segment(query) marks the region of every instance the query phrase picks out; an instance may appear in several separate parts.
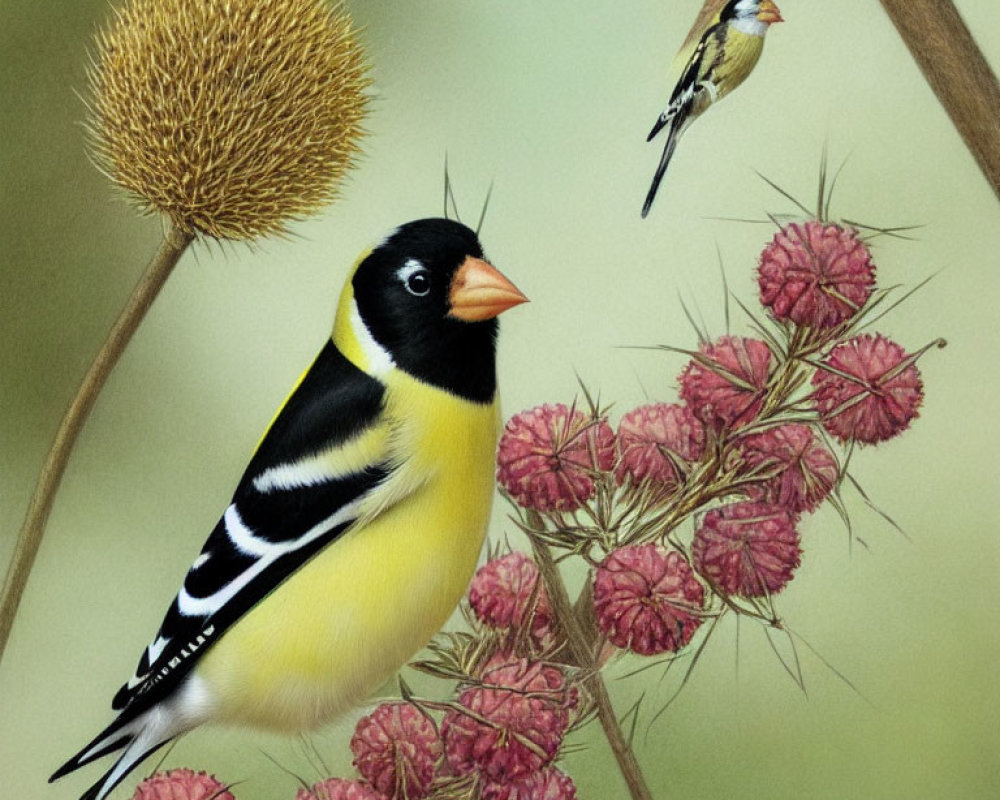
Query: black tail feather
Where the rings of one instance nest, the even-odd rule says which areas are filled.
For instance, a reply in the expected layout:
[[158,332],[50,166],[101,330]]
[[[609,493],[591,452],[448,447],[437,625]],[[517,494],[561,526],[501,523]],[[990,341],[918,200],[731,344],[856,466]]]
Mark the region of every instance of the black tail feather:
[[648,215],[660,185],[675,149],[680,130],[678,125],[674,124],[669,131],[662,155],[645,200],[642,210],[642,217],[644,218]]
[[53,773],[47,781],[51,783],[83,766],[128,746],[135,738],[130,734],[124,734],[107,745],[84,758],[81,757],[102,737],[96,739]]
[[[109,783],[112,774],[118,766],[120,759],[114,763],[106,773],[81,796],[80,800],[97,800],[107,796],[132,770],[136,766],[166,744],[169,739],[150,748],[134,759],[132,766],[125,770]],[[126,758],[127,753],[121,757]]]
[[665,126],[670,122],[674,115],[669,109],[660,115],[646,138],[647,143],[651,141],[660,131]]
[[117,751],[129,748],[143,728],[142,715],[121,714],[76,754],[56,770],[49,779],[50,783],[94,761]]

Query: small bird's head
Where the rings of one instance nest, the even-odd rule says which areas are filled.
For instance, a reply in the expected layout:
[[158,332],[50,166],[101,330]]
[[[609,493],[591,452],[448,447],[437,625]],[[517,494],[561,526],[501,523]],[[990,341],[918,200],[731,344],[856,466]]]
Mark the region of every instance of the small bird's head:
[[[528,300],[512,283],[484,259],[483,250],[475,233],[463,224],[441,217],[408,222],[392,232],[360,262],[349,284],[359,320],[352,322],[355,336],[363,340],[370,336],[369,348],[383,352],[371,361],[390,362],[414,377],[476,402],[491,402],[495,389],[495,341],[498,327],[496,317],[505,310]],[[359,321],[364,330],[357,330]]]
[[769,25],[775,23],[784,21],[777,6],[773,0],[729,0],[721,15],[721,20],[738,24],[741,28],[746,27],[746,32],[751,32],[757,35],[763,35]]

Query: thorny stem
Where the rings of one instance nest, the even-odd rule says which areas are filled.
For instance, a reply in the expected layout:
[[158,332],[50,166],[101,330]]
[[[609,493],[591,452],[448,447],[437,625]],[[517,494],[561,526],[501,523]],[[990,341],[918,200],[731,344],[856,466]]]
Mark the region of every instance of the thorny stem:
[[193,239],[193,235],[172,227],[166,233],[157,251],[140,279],[90,367],[62,420],[41,472],[15,547],[0,597],[0,661],[3,655],[24,590],[44,533],[47,520],[74,445],[100,392],[117,362],[181,256]]
[[[531,537],[535,557],[555,616],[557,625],[566,638],[570,650],[569,657],[582,672],[584,683],[595,704],[597,716],[628,787],[632,800],[652,800],[652,795],[646,783],[637,760],[621,729],[597,663],[595,644],[598,639],[595,630],[585,631],[569,599],[565,584],[548,547]],[[534,525],[541,526],[541,518],[533,520]]]

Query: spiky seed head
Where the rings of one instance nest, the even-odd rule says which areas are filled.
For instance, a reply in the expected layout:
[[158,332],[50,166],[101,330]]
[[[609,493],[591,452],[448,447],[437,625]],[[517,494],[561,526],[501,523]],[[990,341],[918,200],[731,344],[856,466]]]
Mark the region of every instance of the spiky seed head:
[[612,551],[594,572],[594,608],[598,627],[613,645],[643,655],[655,655],[678,650],[689,642],[704,619],[700,614],[704,598],[704,589],[680,552],[654,543],[630,545]]
[[215,777],[204,772],[196,772],[185,767],[164,772],[155,772],[138,785],[131,800],[236,800],[227,787]]
[[459,776],[477,773],[488,783],[518,781],[548,765],[557,756],[570,720],[570,713],[579,700],[576,688],[568,683],[562,671],[554,665],[498,652],[484,665],[480,682],[461,691],[456,705],[446,714],[442,724],[442,734],[448,766]]
[[400,800],[420,800],[430,794],[438,766],[443,759],[443,744],[435,726],[419,707],[409,702],[391,702],[379,705],[372,714],[363,717],[358,723],[350,743],[355,765],[364,778],[385,798]]
[[774,595],[788,584],[801,561],[800,537],[796,527],[796,515],[785,507],[769,503],[739,502],[708,511],[698,526],[692,546],[692,556],[695,569],[726,595],[738,595],[750,598]]
[[570,511],[578,508],[595,495],[593,475],[596,471],[612,469],[614,460],[614,434],[606,420],[559,403],[547,404],[523,411],[508,420],[498,445],[497,460],[497,481],[521,506],[542,511]]
[[316,783],[309,789],[303,788],[299,789],[295,796],[295,800],[384,800],[384,797],[371,786],[363,781],[338,778],[329,778]]
[[90,127],[95,160],[114,182],[134,198],[145,213],[160,212],[182,231],[223,239],[250,239],[286,232],[289,222],[309,215],[336,197],[342,177],[357,157],[366,107],[366,64],[350,20],[338,2],[331,7],[323,0],[127,0],[108,27],[99,33],[90,80]]

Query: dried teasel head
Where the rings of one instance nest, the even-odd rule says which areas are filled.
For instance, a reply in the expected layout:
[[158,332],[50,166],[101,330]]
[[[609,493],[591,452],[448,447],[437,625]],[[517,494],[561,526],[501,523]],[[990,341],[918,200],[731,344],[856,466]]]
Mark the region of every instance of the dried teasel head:
[[339,3],[330,6],[324,0],[127,0],[107,29],[99,33],[90,80],[90,122],[95,159],[111,180],[135,198],[145,213],[160,212],[182,231],[222,239],[250,239],[286,232],[289,221],[305,217],[336,197],[341,179],[357,157],[366,103],[366,65],[350,21]]

